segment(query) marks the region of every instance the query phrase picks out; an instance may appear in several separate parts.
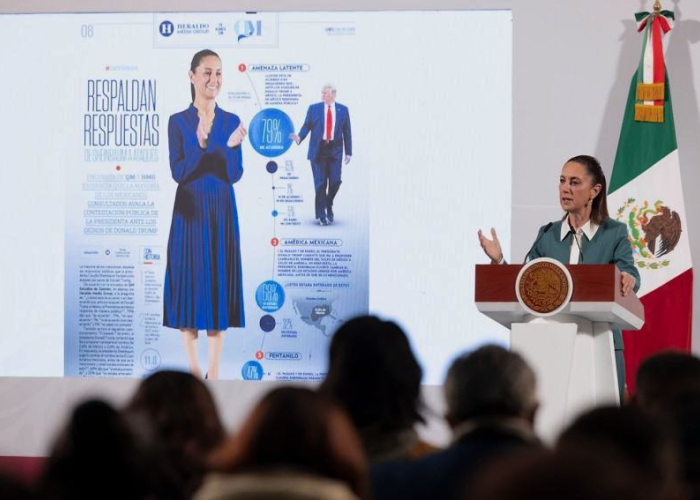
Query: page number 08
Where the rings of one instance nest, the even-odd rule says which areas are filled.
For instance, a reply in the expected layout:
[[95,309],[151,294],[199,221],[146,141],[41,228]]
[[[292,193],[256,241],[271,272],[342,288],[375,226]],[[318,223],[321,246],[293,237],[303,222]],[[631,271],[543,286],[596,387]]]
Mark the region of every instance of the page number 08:
[[94,35],[94,26],[91,24],[85,24],[81,25],[81,37],[84,38],[92,38]]

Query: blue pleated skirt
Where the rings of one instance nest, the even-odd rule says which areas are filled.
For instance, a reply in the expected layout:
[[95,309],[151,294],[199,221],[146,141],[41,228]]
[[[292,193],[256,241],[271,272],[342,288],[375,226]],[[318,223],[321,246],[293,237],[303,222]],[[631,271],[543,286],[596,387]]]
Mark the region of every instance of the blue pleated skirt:
[[186,183],[178,184],[167,251],[168,256],[164,289],[164,326],[176,328],[188,328],[200,330],[223,330],[230,327],[243,327],[245,323],[242,288],[242,277],[238,220],[233,186],[221,177],[209,172]]

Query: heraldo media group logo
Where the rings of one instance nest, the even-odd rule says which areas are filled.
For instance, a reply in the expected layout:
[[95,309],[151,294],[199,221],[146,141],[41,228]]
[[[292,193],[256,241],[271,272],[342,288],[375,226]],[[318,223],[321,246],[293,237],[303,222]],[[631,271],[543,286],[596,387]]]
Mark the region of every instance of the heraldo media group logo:
[[238,47],[273,48],[278,46],[278,30],[279,18],[277,13],[252,13],[201,13],[197,14],[187,13],[174,13],[154,14],[152,29],[153,42],[155,47],[169,48],[175,47],[200,49],[207,46],[224,47]]
[[210,27],[209,23],[193,23],[187,22],[174,24],[168,20],[163,20],[159,26],[159,34],[164,37],[169,37],[174,34],[181,35],[205,35],[210,33]]

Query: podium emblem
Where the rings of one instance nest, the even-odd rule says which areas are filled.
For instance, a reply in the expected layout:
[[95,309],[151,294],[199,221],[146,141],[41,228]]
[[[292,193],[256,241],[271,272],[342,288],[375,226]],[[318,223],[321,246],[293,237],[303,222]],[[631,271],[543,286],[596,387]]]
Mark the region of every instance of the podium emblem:
[[571,298],[573,290],[573,281],[567,268],[556,260],[549,258],[537,258],[522,267],[516,280],[516,294],[519,302],[524,309],[533,315],[542,316],[550,316],[558,313],[567,306]]

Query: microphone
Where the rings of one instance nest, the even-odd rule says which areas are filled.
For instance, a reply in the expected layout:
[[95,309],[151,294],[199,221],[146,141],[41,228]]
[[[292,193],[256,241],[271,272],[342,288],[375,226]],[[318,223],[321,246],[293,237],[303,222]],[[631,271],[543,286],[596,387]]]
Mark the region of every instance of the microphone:
[[578,238],[576,232],[571,224],[570,221],[567,220],[570,230],[578,248],[579,252],[579,258],[580,264],[584,264],[584,255]]
[[543,232],[539,236],[535,241],[527,253],[523,262],[525,265],[528,261],[528,257],[537,244],[540,240],[548,231],[553,225],[554,224],[553,222],[549,222],[544,228]]

